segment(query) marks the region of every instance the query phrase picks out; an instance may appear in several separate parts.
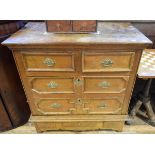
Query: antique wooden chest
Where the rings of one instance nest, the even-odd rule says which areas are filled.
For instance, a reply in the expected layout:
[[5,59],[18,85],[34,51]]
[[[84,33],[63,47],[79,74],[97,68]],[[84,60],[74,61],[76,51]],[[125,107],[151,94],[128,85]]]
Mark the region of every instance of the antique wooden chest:
[[32,113],[32,120],[35,124],[36,128],[38,132],[49,130],[86,130],[111,129],[121,131],[128,114],[128,107],[134,84],[141,55],[143,49],[148,47],[151,45],[151,41],[131,25],[128,23],[123,23],[101,22],[98,23],[98,33],[88,34],[55,34],[47,33],[45,23],[39,22],[41,23],[28,23],[23,30],[21,30],[2,43],[12,49],[14,57]]

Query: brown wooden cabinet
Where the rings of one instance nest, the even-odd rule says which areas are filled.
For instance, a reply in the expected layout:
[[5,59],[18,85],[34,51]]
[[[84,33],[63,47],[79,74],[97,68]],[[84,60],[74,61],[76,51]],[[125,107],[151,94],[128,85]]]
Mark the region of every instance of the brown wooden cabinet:
[[3,103],[4,103],[1,96],[0,97],[0,131],[2,131],[7,130],[12,128],[12,124],[7,112],[6,111],[5,107]]
[[24,29],[18,32],[4,42],[3,43],[12,49],[14,57],[27,97],[32,113],[32,121],[34,122],[38,132],[49,130],[84,130],[107,129],[122,130],[125,119],[126,120],[128,112],[128,107],[132,92],[142,51],[145,47],[150,47],[151,41],[148,39],[141,33],[128,23],[98,22],[98,33],[88,34],[56,34],[46,33],[46,28],[45,23],[39,22],[41,23],[28,23]]
[[[19,126],[22,125],[28,121],[30,115],[30,111],[24,91],[20,80],[16,66],[13,57],[12,52],[7,47],[0,44],[0,131],[3,131],[11,129]],[[4,41],[11,34],[19,29],[23,25],[21,21],[1,21],[0,30],[0,42]]]

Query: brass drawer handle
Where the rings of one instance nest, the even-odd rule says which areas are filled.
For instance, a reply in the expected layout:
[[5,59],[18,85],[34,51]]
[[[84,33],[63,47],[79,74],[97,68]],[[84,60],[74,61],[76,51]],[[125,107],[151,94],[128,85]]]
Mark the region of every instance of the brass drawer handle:
[[107,104],[103,102],[104,103],[99,103],[101,104],[97,107],[102,108],[106,108],[107,106]]
[[61,106],[61,104],[57,103],[53,103],[52,105],[51,103],[51,108],[60,108]]
[[58,84],[56,82],[52,81],[49,83],[48,82],[48,87],[51,88],[57,88],[58,86]]
[[78,78],[74,80],[74,84],[77,86],[81,86],[82,84],[82,80]]
[[43,62],[45,64],[50,67],[54,66],[55,65],[55,61],[54,60],[50,58],[46,58]]
[[109,59],[104,59],[106,60],[102,60],[101,63],[104,67],[111,67],[113,63],[113,61]]
[[101,82],[98,84],[99,87],[106,88],[110,87],[111,84],[109,82],[105,81]]

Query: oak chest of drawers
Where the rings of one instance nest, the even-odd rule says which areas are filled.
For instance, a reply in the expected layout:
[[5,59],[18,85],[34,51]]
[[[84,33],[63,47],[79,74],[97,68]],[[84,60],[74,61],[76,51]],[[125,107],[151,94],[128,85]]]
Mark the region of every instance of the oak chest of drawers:
[[28,23],[24,28],[2,43],[12,49],[14,57],[23,85],[32,114],[32,120],[35,124],[36,128],[38,132],[49,130],[86,130],[111,129],[121,131],[123,127],[125,119],[127,118],[128,107],[133,88],[139,62],[141,55],[143,49],[149,47],[152,43],[145,36],[128,23],[122,23],[102,22],[98,23],[98,29],[96,33],[84,34],[56,34],[46,32],[45,23]]

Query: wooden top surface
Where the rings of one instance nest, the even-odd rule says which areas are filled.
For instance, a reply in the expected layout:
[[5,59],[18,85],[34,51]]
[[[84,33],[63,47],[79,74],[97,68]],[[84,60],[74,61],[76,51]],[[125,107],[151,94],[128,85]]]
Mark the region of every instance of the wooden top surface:
[[13,46],[26,45],[40,45],[67,44],[80,44],[78,45],[85,44],[127,44],[131,45],[134,44],[143,45],[145,44],[147,46],[151,44],[152,42],[139,31],[129,23],[117,22],[98,22],[98,28],[96,33],[82,34],[70,34],[64,33],[66,34],[60,34],[56,33],[46,32],[46,27],[45,22],[31,22],[27,24],[26,25],[26,26],[17,32],[5,41],[2,43],[9,46],[9,45]]
[[155,78],[155,49],[146,49],[148,50],[144,50],[141,58],[139,67],[138,72],[138,77],[141,78]]

